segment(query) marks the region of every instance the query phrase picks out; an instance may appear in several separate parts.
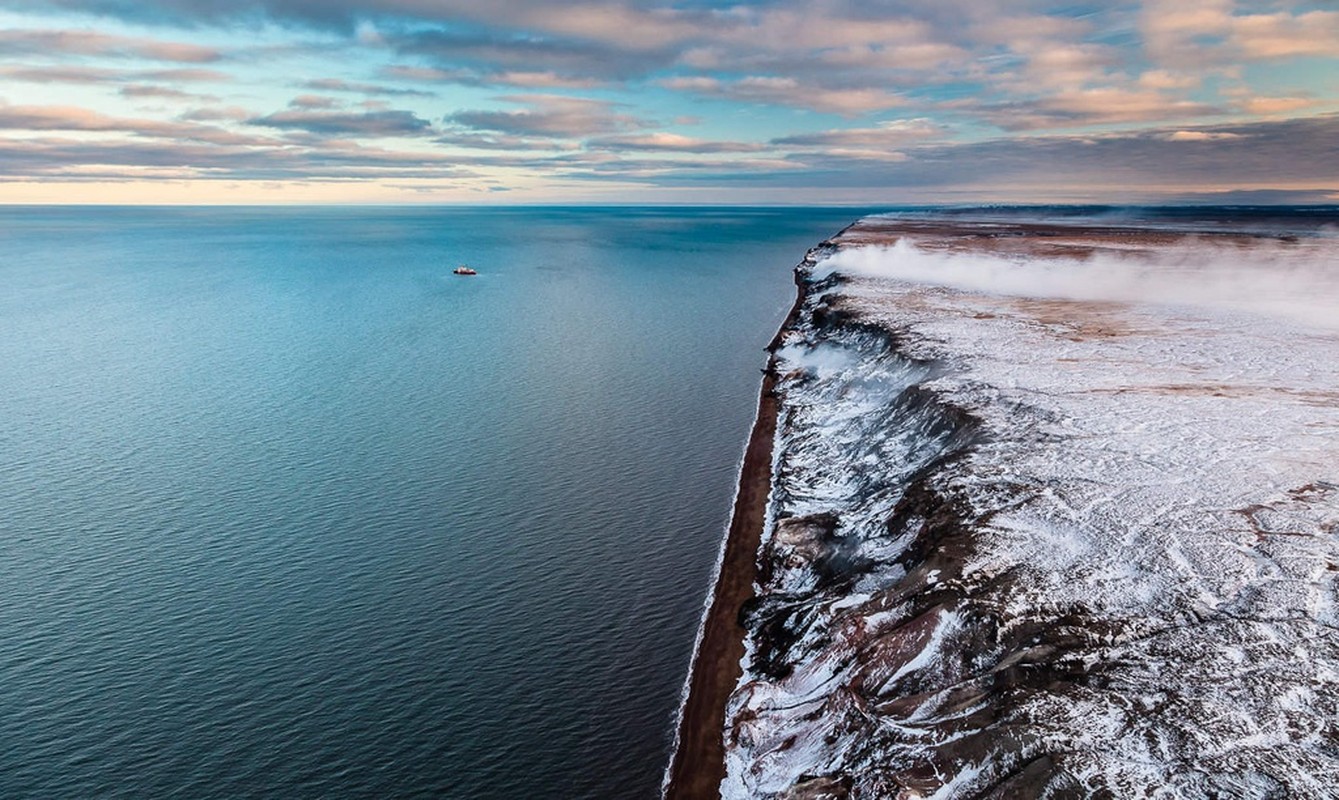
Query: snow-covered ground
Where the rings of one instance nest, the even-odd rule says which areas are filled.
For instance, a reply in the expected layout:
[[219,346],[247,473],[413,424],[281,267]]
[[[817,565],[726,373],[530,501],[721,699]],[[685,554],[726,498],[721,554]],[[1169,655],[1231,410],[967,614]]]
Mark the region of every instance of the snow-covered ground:
[[1119,797],[1339,797],[1339,287],[1339,241],[1321,236],[1290,242],[1193,239],[1151,243],[1094,233],[1080,255],[1003,253],[947,234],[917,241],[855,228],[800,267],[806,298],[777,353],[781,407],[770,518],[760,559],[759,599],[748,611],[748,656],[727,717],[727,797],[954,797],[1094,794]]

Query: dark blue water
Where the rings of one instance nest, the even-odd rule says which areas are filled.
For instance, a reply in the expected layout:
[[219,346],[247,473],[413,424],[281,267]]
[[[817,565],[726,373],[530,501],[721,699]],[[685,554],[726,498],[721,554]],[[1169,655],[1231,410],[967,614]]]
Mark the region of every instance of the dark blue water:
[[[761,353],[793,297],[788,269],[815,243],[857,217],[858,210],[364,209],[0,209],[0,797],[654,797],[669,751],[674,716],[756,399]],[[480,269],[475,279],[449,275],[459,261]]]

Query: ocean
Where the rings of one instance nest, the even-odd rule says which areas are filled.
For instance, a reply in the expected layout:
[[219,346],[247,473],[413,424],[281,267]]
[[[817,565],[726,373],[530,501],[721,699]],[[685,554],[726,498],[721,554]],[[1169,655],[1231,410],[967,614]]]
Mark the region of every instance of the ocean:
[[[670,752],[673,724],[752,418],[766,345],[795,296],[789,271],[809,247],[865,213],[856,209],[565,208],[0,208],[0,793],[4,797],[655,797]],[[476,278],[451,275],[460,262],[478,268]]]

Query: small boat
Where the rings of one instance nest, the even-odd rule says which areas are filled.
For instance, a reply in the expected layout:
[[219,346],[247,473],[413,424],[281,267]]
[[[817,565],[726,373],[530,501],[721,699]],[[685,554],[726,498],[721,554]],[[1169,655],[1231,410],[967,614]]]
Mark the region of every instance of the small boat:
[[477,271],[474,269],[465,265],[461,265],[454,269],[453,273],[457,275],[466,275],[468,276],[477,275]]

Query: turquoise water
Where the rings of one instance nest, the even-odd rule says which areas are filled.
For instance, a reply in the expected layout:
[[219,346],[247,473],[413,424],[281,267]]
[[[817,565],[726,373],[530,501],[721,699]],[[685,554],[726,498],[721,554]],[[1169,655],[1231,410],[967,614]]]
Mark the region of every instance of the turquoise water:
[[[0,797],[654,797],[668,756],[674,716],[756,399],[761,352],[794,297],[788,269],[814,244],[860,215],[858,210],[624,209],[0,209],[0,729]],[[479,268],[474,279],[449,274],[460,261]]]

